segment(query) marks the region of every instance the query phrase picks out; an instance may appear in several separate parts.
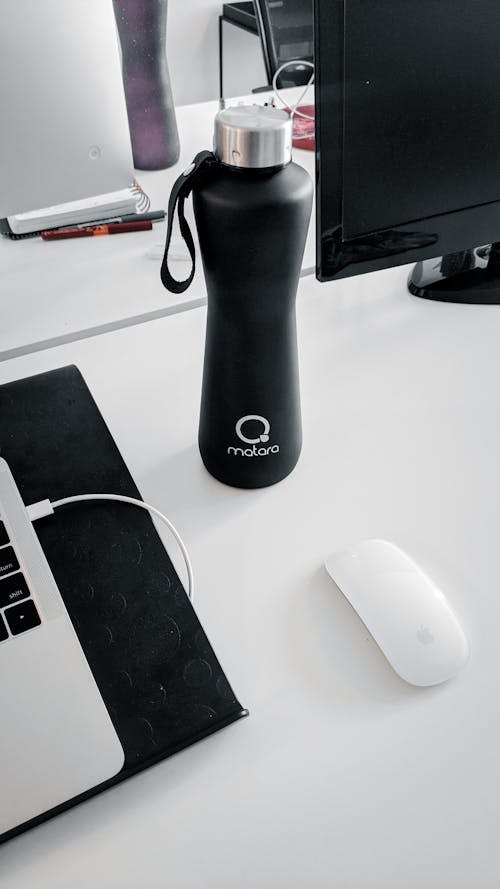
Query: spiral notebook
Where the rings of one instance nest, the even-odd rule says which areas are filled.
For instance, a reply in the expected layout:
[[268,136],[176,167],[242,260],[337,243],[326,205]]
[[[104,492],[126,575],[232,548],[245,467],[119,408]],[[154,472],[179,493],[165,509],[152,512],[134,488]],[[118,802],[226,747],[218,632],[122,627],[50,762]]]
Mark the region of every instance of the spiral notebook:
[[13,240],[34,237],[47,230],[109,221],[130,214],[147,212],[150,205],[150,199],[135,179],[130,188],[77,201],[62,204],[13,216],[0,220],[0,232]]

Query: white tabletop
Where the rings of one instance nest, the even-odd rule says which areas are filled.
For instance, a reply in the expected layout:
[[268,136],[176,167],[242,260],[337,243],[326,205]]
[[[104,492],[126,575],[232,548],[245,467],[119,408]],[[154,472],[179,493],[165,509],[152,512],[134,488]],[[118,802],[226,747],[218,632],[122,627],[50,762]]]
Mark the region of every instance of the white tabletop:
[[[151,319],[203,304],[207,298],[199,256],[197,275],[190,289],[179,296],[166,291],[160,280],[160,259],[147,258],[152,248],[158,253],[165,242],[166,226],[164,222],[154,224],[152,231],[99,238],[44,242],[39,238],[15,241],[0,237],[0,360]],[[137,178],[151,200],[151,210],[166,208],[173,183],[200,150],[212,147],[213,121],[218,108],[218,102],[207,102],[176,109],[181,146],[180,160],[172,169],[156,172],[137,171]],[[313,210],[303,265],[304,270],[315,268],[315,219]],[[294,149],[294,160],[304,166],[314,179],[314,153]],[[172,268],[179,279],[186,278],[190,267],[186,262],[173,260]],[[271,94],[259,94],[231,100],[231,105],[240,102],[265,102]],[[301,94],[301,89],[284,91],[284,96],[293,102]],[[195,233],[190,200],[186,205],[186,214]],[[175,253],[182,254],[182,241],[174,235]]]
[[[203,469],[196,446],[205,316],[204,308],[1,363],[0,383],[73,362],[81,369],[144,496],[168,514],[183,533],[191,551],[197,582],[196,608],[226,672],[250,717],[13,841],[0,849],[1,889],[277,889],[333,889],[499,889],[500,861],[496,850],[500,807],[500,665],[498,653],[498,530],[500,426],[498,407],[500,315],[498,308],[446,305],[411,298],[405,290],[406,268],[327,285],[302,279],[298,307],[305,448],[296,470],[282,483],[265,490],[241,491],[218,484]],[[470,663],[454,681],[428,690],[410,687],[395,675],[322,566],[332,548],[369,536],[386,536],[408,551],[440,583],[467,630],[472,652]]]

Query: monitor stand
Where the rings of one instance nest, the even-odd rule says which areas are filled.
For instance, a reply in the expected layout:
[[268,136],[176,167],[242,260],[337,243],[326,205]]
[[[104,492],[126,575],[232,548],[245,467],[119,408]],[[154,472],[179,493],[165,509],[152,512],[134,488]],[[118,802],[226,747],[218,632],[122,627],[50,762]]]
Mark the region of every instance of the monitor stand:
[[430,260],[418,262],[411,272],[408,283],[409,290],[414,296],[440,301],[473,304],[500,304],[500,242],[447,255]]

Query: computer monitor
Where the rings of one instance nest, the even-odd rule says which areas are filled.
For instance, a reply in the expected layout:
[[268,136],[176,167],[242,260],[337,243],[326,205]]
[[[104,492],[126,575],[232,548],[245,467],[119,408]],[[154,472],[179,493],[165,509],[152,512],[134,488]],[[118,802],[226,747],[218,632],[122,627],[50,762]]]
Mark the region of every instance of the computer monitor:
[[133,163],[120,64],[118,40],[112,0],[2,0],[0,37],[0,218],[128,188],[133,180]]
[[315,42],[318,192],[317,196],[317,278],[325,281],[418,261],[408,284],[413,294],[454,302],[500,303],[500,257],[494,242],[500,241],[500,102],[498,94],[500,79],[500,3],[492,0],[315,0]]

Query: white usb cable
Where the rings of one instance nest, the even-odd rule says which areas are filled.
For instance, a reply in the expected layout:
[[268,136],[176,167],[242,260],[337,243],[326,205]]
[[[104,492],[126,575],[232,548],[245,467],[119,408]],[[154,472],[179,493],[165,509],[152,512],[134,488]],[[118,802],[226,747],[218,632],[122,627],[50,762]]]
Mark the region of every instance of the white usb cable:
[[156,517],[166,525],[174,537],[181,551],[186,567],[188,579],[188,597],[192,602],[194,594],[194,580],[191,562],[187,549],[179,533],[169,519],[156,508],[136,498],[115,494],[83,494],[68,497],[52,502],[47,499],[26,507],[29,518],[33,522],[39,519],[52,515],[57,508],[72,504],[89,501],[115,501],[124,503],[144,509]]
[[[273,77],[272,84],[273,91],[280,104],[291,111],[292,120],[295,115],[309,120],[314,121],[315,117],[307,114],[299,110],[299,106],[310,88],[314,83],[314,64],[308,60],[302,59],[298,60],[291,60],[282,64],[276,71]],[[311,74],[308,81],[298,99],[291,108],[289,104],[281,95],[278,86],[278,80],[281,73],[289,67],[303,68],[307,68],[311,69]],[[308,138],[303,136],[297,138]]]

